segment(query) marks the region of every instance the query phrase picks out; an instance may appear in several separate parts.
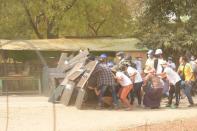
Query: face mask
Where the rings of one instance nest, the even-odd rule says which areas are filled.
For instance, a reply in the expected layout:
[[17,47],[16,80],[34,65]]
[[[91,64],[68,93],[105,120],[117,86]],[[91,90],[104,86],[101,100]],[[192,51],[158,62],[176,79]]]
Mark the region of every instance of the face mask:
[[121,60],[121,58],[122,57],[118,56],[118,59]]
[[153,56],[152,55],[148,55],[148,58],[152,58]]

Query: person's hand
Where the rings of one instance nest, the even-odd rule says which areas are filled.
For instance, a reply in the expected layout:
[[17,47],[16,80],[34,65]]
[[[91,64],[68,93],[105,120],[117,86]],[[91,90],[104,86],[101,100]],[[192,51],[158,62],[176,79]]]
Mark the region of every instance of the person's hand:
[[90,86],[86,87],[91,90],[92,90],[96,89]]
[[185,84],[191,84],[191,81],[185,81]]

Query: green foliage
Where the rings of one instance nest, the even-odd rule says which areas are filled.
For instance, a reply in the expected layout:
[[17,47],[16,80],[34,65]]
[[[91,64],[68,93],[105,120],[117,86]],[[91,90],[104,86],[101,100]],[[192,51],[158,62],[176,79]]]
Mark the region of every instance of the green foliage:
[[127,36],[133,33],[132,19],[129,11],[127,5],[120,0],[3,0],[1,4],[0,21],[0,38],[9,39],[23,39],[46,38],[55,38],[67,36],[74,36],[79,37],[88,36]]
[[[197,1],[195,0],[172,0],[168,1],[164,0],[147,0],[146,2],[147,7],[145,13],[144,11],[144,15],[139,18],[140,26],[139,25],[141,38],[143,40],[143,44],[151,48],[164,48],[162,49],[177,51],[183,54],[187,52],[191,52],[193,54],[197,55],[197,53],[195,49],[197,48]],[[189,19],[184,19],[187,18]]]

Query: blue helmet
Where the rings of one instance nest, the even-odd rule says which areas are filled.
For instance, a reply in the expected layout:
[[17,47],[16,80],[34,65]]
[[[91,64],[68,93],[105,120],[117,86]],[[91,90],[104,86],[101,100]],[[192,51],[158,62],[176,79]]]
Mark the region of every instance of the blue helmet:
[[104,59],[107,58],[107,54],[102,54],[101,53],[100,58]]

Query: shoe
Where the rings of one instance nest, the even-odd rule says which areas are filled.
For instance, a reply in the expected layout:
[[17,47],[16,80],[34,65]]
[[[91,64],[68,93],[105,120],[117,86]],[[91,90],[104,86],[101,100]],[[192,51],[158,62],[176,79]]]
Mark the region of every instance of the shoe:
[[196,105],[193,104],[191,104],[187,107],[194,107]]
[[170,106],[172,105],[168,104],[164,107],[172,107]]
[[117,110],[121,108],[117,105],[113,105],[108,108],[111,110]]
[[131,107],[129,107],[123,110],[127,111],[130,111],[134,108]]
[[97,111],[98,110],[104,109],[104,106],[102,104],[98,104],[96,107]]
[[171,105],[171,109],[175,109],[179,107],[176,105]]

